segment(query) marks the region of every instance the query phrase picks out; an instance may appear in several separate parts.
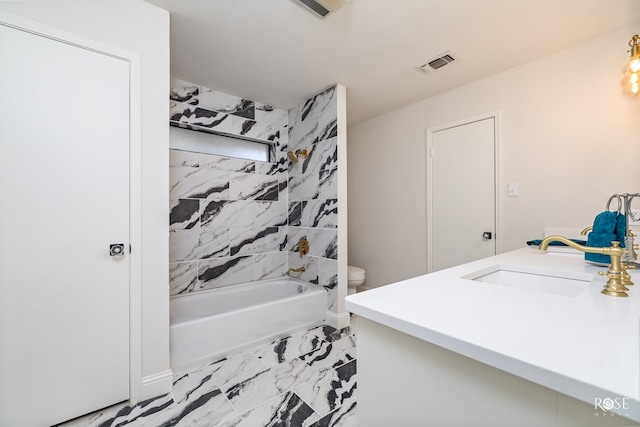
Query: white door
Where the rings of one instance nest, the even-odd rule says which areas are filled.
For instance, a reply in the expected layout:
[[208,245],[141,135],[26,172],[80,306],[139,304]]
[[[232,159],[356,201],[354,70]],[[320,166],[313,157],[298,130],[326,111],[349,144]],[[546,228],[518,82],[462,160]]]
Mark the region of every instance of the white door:
[[[127,399],[129,392],[129,62],[6,26],[0,25],[0,314],[0,426],[48,426]],[[110,256],[111,243],[122,243],[125,249],[123,257]]]
[[495,116],[437,130],[430,133],[429,162],[430,179],[429,228],[429,271],[435,271],[490,256],[496,254],[496,226],[495,163],[496,153]]

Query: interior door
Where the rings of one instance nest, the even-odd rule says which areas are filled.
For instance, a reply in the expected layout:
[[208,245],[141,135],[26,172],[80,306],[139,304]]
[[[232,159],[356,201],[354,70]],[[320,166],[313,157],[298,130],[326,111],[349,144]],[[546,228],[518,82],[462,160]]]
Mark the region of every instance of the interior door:
[[445,128],[432,132],[429,152],[430,160],[430,186],[431,190],[429,247],[430,271],[435,271],[490,256],[496,254],[496,243],[495,146],[495,116]]
[[[14,427],[51,425],[127,399],[129,395],[129,67],[128,61],[6,26],[0,25],[0,175],[0,345],[0,425]],[[120,252],[109,244],[122,244]]]

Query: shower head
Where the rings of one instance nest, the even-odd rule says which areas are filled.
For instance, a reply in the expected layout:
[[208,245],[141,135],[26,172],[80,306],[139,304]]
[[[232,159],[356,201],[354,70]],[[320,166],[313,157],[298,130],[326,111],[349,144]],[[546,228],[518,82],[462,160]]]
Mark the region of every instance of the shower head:
[[293,163],[297,163],[299,161],[299,157],[306,158],[308,154],[306,149],[301,149],[303,150],[296,150],[295,153],[292,151],[288,151],[287,156],[289,160]]

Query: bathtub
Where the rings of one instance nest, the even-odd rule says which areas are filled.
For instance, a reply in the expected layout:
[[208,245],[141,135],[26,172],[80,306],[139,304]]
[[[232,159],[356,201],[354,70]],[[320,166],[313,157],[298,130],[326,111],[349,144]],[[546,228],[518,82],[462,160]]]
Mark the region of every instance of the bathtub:
[[284,277],[172,297],[170,301],[170,343],[171,367],[176,372],[205,364],[244,349],[287,336],[294,332],[322,324],[325,318],[326,304],[326,291],[321,287],[292,278]]

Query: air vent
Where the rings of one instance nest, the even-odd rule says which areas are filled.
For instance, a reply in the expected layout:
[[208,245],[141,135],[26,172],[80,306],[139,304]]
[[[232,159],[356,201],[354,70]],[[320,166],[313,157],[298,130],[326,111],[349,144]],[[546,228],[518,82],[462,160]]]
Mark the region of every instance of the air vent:
[[324,18],[331,13],[336,11],[346,4],[350,0],[292,0],[304,7],[309,11],[316,16],[320,18]]
[[426,63],[420,66],[415,67],[419,70],[425,73],[431,72],[441,68],[451,63],[456,59],[454,55],[451,51],[448,51],[430,60]]

